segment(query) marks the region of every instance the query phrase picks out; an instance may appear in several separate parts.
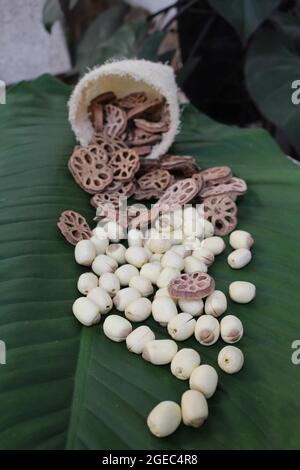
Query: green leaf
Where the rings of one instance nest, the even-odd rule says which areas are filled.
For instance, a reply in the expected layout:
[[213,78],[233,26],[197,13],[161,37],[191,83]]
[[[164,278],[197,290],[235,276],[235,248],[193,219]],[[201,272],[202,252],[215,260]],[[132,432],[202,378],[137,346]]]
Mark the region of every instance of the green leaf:
[[156,31],[152,33],[151,33],[147,36],[146,37],[142,43],[138,51],[137,57],[143,59],[154,61],[154,62],[159,61],[160,58],[158,52],[160,46],[162,42],[166,35],[166,31]]
[[261,23],[266,20],[279,5],[282,0],[208,0],[208,2],[213,9],[227,20],[234,28],[240,37],[243,43],[247,41],[252,33],[256,30]]
[[265,116],[273,123],[283,130],[298,152],[300,152],[300,137],[299,133],[300,119],[300,108],[292,103],[292,94],[295,90],[292,89],[292,83],[299,78],[300,62],[300,58],[288,49],[282,44],[280,36],[270,27],[266,27],[256,35],[250,46],[247,57],[245,70],[247,86],[252,97],[260,111]]
[[76,68],[82,70],[82,71],[97,64],[98,57],[101,55],[102,47],[106,40],[110,38],[121,25],[125,15],[128,10],[128,6],[124,4],[120,4],[107,10],[96,18],[91,24],[87,30],[78,46]]
[[300,55],[300,39],[299,20],[296,15],[291,12],[282,12],[278,11],[273,14],[271,20],[276,29],[280,33],[283,44],[285,45],[294,52]]
[[[67,161],[75,142],[68,123],[66,104],[72,89],[53,78],[45,76],[34,82],[19,84],[9,92],[6,105],[1,106],[0,123],[0,169],[2,177],[0,191],[0,268],[1,272],[0,297],[0,338],[7,344],[7,365],[0,365],[0,447],[6,449],[28,448],[33,449],[230,449],[292,449],[299,448],[300,434],[298,389],[300,385],[299,367],[291,363],[292,342],[299,338],[300,320],[297,310],[299,304],[300,248],[299,234],[300,172],[282,153],[267,133],[261,130],[243,130],[216,123],[189,106],[185,108],[182,119],[183,125],[172,152],[195,155],[202,167],[229,164],[237,175],[247,180],[250,190],[239,202],[239,227],[251,231],[255,238],[254,260],[241,271],[231,270],[226,263],[229,247],[216,261],[211,270],[218,288],[226,292],[232,280],[250,280],[257,285],[257,298],[249,305],[229,303],[228,313],[239,315],[244,324],[245,336],[239,344],[245,355],[245,366],[239,374],[230,377],[218,369],[220,382],[217,392],[209,401],[210,417],[201,429],[182,427],[167,439],[157,439],[147,431],[146,416],[154,405],[165,399],[180,401],[181,394],[189,386],[172,376],[168,366],[153,366],[127,351],[124,344],[111,342],[103,335],[102,324],[89,328],[80,326],[71,313],[72,302],[78,295],[76,284],[78,276],[84,269],[75,264],[72,247],[65,242],[58,232],[56,222],[61,211],[71,208],[80,212],[91,222],[94,212],[89,204],[89,196],[78,188],[67,170]],[[217,353],[224,344],[221,340],[207,349],[191,339],[178,346],[197,348],[203,361],[217,367]],[[159,339],[167,337],[165,329],[147,320]]]
[[79,0],[69,0],[69,8],[70,10],[74,9],[76,5],[77,5]]
[[43,8],[43,22],[48,32],[49,31],[50,31],[52,26],[56,21],[60,21],[64,19],[64,14],[61,7],[60,2],[59,0],[46,0],[46,1]]

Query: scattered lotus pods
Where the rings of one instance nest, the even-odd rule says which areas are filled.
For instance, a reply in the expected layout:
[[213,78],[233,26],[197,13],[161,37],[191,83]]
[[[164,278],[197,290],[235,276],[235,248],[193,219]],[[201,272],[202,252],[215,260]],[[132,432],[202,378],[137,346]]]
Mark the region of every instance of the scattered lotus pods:
[[215,288],[215,283],[213,278],[207,274],[202,272],[195,272],[190,274],[183,274],[169,284],[169,290],[171,297],[182,299],[201,299],[208,296]]

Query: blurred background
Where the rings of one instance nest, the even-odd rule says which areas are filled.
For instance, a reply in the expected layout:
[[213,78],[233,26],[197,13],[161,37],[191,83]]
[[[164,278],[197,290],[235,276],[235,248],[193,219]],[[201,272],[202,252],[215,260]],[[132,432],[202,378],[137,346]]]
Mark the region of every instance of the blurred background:
[[74,84],[87,70],[112,58],[135,57],[168,63],[174,68],[184,101],[189,101],[200,110],[214,119],[227,124],[243,127],[263,127],[275,138],[286,154],[296,160],[300,160],[300,113],[297,101],[292,102],[292,94],[298,92],[296,80],[300,79],[300,0],[180,0],[176,2],[169,0],[0,0],[0,77],[8,86],[23,80],[31,80],[44,73],[51,73],[67,83]]

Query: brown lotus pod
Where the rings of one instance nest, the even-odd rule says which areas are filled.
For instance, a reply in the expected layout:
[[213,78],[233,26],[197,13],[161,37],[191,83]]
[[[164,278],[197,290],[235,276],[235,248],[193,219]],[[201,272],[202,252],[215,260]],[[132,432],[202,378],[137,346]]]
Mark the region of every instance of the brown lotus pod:
[[204,181],[205,186],[209,186],[219,184],[225,183],[226,182],[232,178],[232,172],[230,167],[226,166],[219,166],[215,167],[212,167],[202,171],[202,177]]
[[136,153],[139,157],[145,157],[149,155],[152,149],[152,146],[148,145],[144,145],[146,146],[136,146],[134,149]]
[[160,168],[159,161],[159,159],[143,158],[140,161],[140,165],[139,174],[141,175],[146,173],[149,171]]
[[234,201],[230,197],[226,195],[216,196],[210,197],[205,199],[203,203],[203,208],[204,218],[212,223],[214,227],[214,231],[215,235],[222,236],[229,234],[236,227],[237,223],[237,207]]
[[113,178],[118,181],[130,181],[138,170],[139,168],[139,157],[136,152],[132,149],[120,149],[113,155],[109,163],[111,169],[113,173]]
[[92,124],[96,132],[101,132],[103,129],[104,116],[103,111],[103,106],[100,104],[96,105],[94,105],[90,107],[90,109],[89,113]]
[[122,108],[126,109],[130,109],[134,108],[138,105],[147,101],[147,96],[145,92],[134,92],[129,94],[124,97],[117,100],[116,104]]
[[151,170],[139,178],[137,182],[139,186],[142,190],[146,190],[153,189],[161,192],[165,190],[170,184],[171,178],[171,174],[167,170],[159,169]]
[[169,126],[165,121],[154,122],[148,121],[144,119],[134,119],[135,126],[139,129],[151,134],[168,132]]
[[134,180],[126,182],[118,181],[114,180],[109,186],[105,188],[105,193],[109,194],[113,194],[119,197],[123,196],[128,198],[130,197],[134,194],[136,187]]
[[208,296],[214,291],[215,287],[215,281],[209,274],[197,271],[190,274],[185,273],[181,275],[169,283],[168,290],[171,297],[177,299],[201,299]]
[[102,207],[105,205],[111,205],[117,210],[119,207],[120,198],[119,195],[114,194],[110,194],[106,192],[104,193],[99,193],[94,195],[90,200],[91,205],[97,209],[98,207]]
[[61,214],[57,225],[60,231],[64,237],[70,244],[75,245],[80,241],[91,238],[92,232],[84,217],[80,214],[76,212],[71,210],[67,210]]
[[155,205],[159,207],[160,210],[170,210],[175,207],[181,206],[191,201],[195,197],[198,192],[198,183],[191,178],[185,178],[187,179],[180,180],[176,182],[171,186],[167,189]]
[[158,143],[161,139],[160,135],[150,133],[141,129],[134,129],[132,132],[127,135],[127,139],[126,141],[129,145],[134,146],[141,146],[149,144],[154,144]]
[[201,192],[204,183],[201,172],[197,172],[199,173],[195,173],[191,176],[198,184],[198,188],[199,188],[198,192]]
[[107,154],[108,156],[108,160],[112,159],[111,158],[115,153],[117,151],[121,149],[128,149],[129,147],[120,139],[116,137],[112,139],[108,135],[101,133],[96,133],[93,138],[93,142],[100,146]]
[[104,133],[108,135],[109,137],[114,138],[118,136],[123,134],[126,128],[127,124],[127,116],[125,111],[118,107],[111,104],[107,104],[104,109],[105,114]]
[[108,91],[108,92],[101,93],[91,100],[90,105],[90,106],[99,105],[105,105],[112,102],[116,99],[116,95],[112,91]]
[[[151,211],[145,208],[138,208],[136,209],[131,209],[131,211],[128,211],[128,225],[130,229],[133,228],[139,228],[139,229],[147,227],[151,220]],[[133,210],[135,210],[135,215],[133,215]]]
[[128,111],[127,115],[127,119],[129,120],[137,118],[141,116],[145,113],[153,112],[154,111],[161,108],[164,102],[162,99],[155,98],[153,99],[149,99],[146,101],[137,105],[133,108]]
[[222,195],[227,195],[231,197],[240,196],[246,193],[247,189],[247,185],[244,180],[236,177],[232,177],[228,182],[214,186],[204,187],[200,193],[200,196],[203,198]]
[[113,180],[112,172],[106,162],[108,157],[105,151],[101,147],[92,144],[86,147],[76,147],[68,162],[68,167],[77,184],[88,193],[93,194],[100,192],[108,186]]
[[137,200],[144,200],[159,199],[162,195],[163,194],[162,192],[155,189],[148,189],[148,190],[140,188],[141,187],[137,186],[134,194],[134,198]]
[[195,159],[190,156],[180,156],[167,154],[160,158],[160,163],[161,167],[168,170],[172,173],[180,177],[184,176],[183,177],[187,178],[200,171],[200,167],[196,163]]

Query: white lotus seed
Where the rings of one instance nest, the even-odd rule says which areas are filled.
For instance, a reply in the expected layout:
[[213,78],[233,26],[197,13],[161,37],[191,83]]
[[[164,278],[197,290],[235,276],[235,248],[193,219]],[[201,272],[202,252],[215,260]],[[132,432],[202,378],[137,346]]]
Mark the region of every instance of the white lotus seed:
[[113,299],[113,302],[118,311],[125,311],[126,307],[132,302],[137,299],[141,297],[141,296],[140,292],[136,289],[131,287],[127,287],[120,290],[119,291]]
[[208,399],[215,393],[217,387],[218,381],[218,375],[216,371],[211,365],[204,364],[195,368],[192,372],[190,378],[189,385],[192,390],[196,390],[200,392]]
[[178,269],[179,271],[183,270],[184,266],[184,261],[182,257],[173,251],[172,250],[168,250],[162,257],[161,262],[161,266],[164,268],[168,267]]
[[190,314],[195,317],[199,316],[203,314],[204,304],[202,299],[178,299],[178,304],[181,310]]
[[239,372],[243,366],[244,362],[244,356],[241,350],[234,346],[226,346],[219,352],[218,359],[218,364],[221,369],[225,372],[229,374],[233,374]]
[[152,306],[151,301],[146,298],[142,297],[133,301],[126,307],[125,312],[125,317],[129,320],[134,322],[138,322],[146,320],[151,314]]
[[155,336],[151,329],[147,326],[145,325],[141,325],[143,326],[140,326],[134,330],[127,336],[126,340],[126,344],[129,351],[134,353],[137,354],[142,354],[143,350],[148,342],[151,341],[155,340]]
[[126,261],[125,256],[126,250],[125,246],[119,243],[113,243],[108,246],[106,250],[106,255],[110,256],[113,259],[120,265],[124,264]]
[[227,259],[229,266],[234,269],[240,269],[247,265],[251,260],[252,259],[252,255],[251,251],[245,248],[240,248],[230,253]]
[[193,335],[195,329],[196,321],[193,316],[188,313],[182,312],[175,316],[169,321],[167,325],[167,329],[169,334],[174,340],[179,341],[183,341],[187,339]]
[[226,246],[224,240],[220,237],[216,236],[212,236],[205,239],[201,241],[201,246],[210,250],[215,256],[220,254],[225,250]]
[[227,315],[221,320],[220,325],[220,333],[223,340],[224,342],[232,344],[237,342],[242,338],[243,334],[243,327],[242,323],[239,318],[233,315]]
[[181,244],[184,238],[183,230],[180,228],[173,230],[173,232],[171,234],[170,240],[171,244],[171,248],[170,249],[174,246],[176,246],[179,244]]
[[192,252],[192,256],[196,258],[208,266],[210,266],[214,261],[214,254],[208,249],[204,247],[199,247],[201,248],[198,248]]
[[129,247],[126,251],[125,256],[127,263],[137,267],[137,268],[141,268],[148,260],[148,255],[147,250],[143,247]]
[[150,261],[150,259],[153,255],[153,254],[149,248],[148,247],[144,247],[144,248],[146,252],[148,257],[148,261]]
[[161,271],[161,266],[159,263],[155,262],[156,263],[147,263],[143,265],[140,271],[141,276],[145,277],[145,278],[149,279],[152,284],[156,284],[157,282],[158,277]]
[[159,264],[161,261],[161,257],[162,259],[163,254],[155,253],[153,254],[149,257],[149,261],[150,263],[154,262],[158,262]]
[[183,393],[181,401],[181,407],[183,423],[188,426],[196,428],[202,426],[205,421],[208,417],[208,407],[207,402],[205,396],[201,392],[194,390],[188,390]]
[[103,238],[105,237],[99,238],[95,235],[93,235],[90,239],[90,240],[93,244],[95,247],[97,256],[99,254],[105,254],[107,248],[109,244],[109,242],[108,238]]
[[227,309],[227,299],[225,295],[222,291],[218,290],[216,290],[206,298],[205,305],[204,310],[205,308],[205,313],[211,315],[215,317],[218,317],[224,313]]
[[77,284],[78,291],[85,295],[87,295],[90,290],[98,286],[98,277],[94,274],[90,272],[86,272],[82,274],[81,274],[79,278]]
[[183,239],[182,243],[186,250],[190,250],[192,251],[196,249],[201,247],[201,242],[199,238],[191,237],[187,237]]
[[110,257],[106,255],[97,255],[92,264],[92,269],[97,275],[101,276],[103,273],[108,272],[113,272],[117,269],[118,265],[117,262]]
[[99,239],[105,239],[109,241],[108,238],[107,232],[104,228],[103,226],[103,222],[101,221],[99,221],[97,226],[92,232],[93,236],[95,236]]
[[176,353],[172,360],[171,365],[171,371],[174,376],[181,380],[185,380],[189,379],[190,375],[192,374],[193,370],[199,366],[201,361],[199,353],[193,349],[187,348],[183,348]]
[[160,238],[150,238],[149,243],[150,244],[146,246],[154,253],[164,253],[170,249],[171,247],[171,243],[169,239],[163,238],[160,234]]
[[208,238],[213,236],[214,234],[214,227],[212,223],[207,220],[204,220],[204,238]]
[[114,221],[110,221],[105,224],[104,229],[106,232],[108,237],[112,242],[117,243],[121,240],[125,238],[125,233],[124,229],[121,225]]
[[148,416],[147,420],[147,424],[150,431],[155,436],[160,438],[168,436],[175,432],[179,426],[181,421],[181,411],[180,406],[176,403],[172,401],[164,401],[156,405],[152,410]]
[[152,284],[149,279],[146,278],[140,275],[138,275],[132,277],[129,282],[129,287],[132,287],[136,289],[140,292],[142,296],[148,297],[152,294],[154,290]]
[[229,289],[229,294],[232,300],[238,303],[242,303],[242,304],[251,302],[255,297],[256,293],[256,289],[255,285],[249,282],[243,281],[235,281],[230,284]]
[[96,256],[96,249],[93,243],[89,240],[80,240],[76,245],[75,247],[74,254],[76,262],[81,265],[87,266],[91,266]]
[[231,246],[235,249],[237,249],[244,248],[249,249],[253,246],[254,242],[254,240],[250,233],[246,231],[240,230],[236,230],[231,233],[229,238],[229,242]]
[[99,286],[106,290],[111,297],[115,296],[120,289],[120,283],[118,278],[115,273],[103,273],[100,277],[99,282]]
[[204,219],[201,219],[197,217],[192,219],[184,220],[183,228],[183,232],[185,237],[202,238],[204,238]]
[[164,365],[170,363],[175,355],[178,349],[177,344],[172,340],[154,340],[149,342],[148,342],[143,350],[142,356],[146,361],[150,362],[155,365]]
[[91,300],[97,304],[99,308],[101,314],[105,314],[109,312],[112,308],[113,304],[112,305],[112,300],[110,296],[106,290],[101,287],[97,287],[95,288],[94,288],[88,293],[87,298]]
[[107,337],[113,341],[117,342],[121,342],[126,340],[127,336],[132,332],[132,326],[129,321],[122,317],[117,315],[109,315],[105,320],[103,324],[103,329],[104,333]]
[[91,300],[85,297],[81,297],[74,301],[72,308],[73,313],[79,322],[86,326],[90,326],[100,321],[101,316],[99,307]]
[[166,326],[170,320],[178,314],[175,302],[169,297],[159,296],[154,299],[152,303],[152,313],[154,320],[161,324],[162,326]]
[[200,271],[206,273],[208,269],[207,270],[207,265],[193,256],[189,256],[184,259],[184,271],[189,274],[190,274],[196,271]]
[[[168,287],[162,287],[164,288],[159,288],[155,293],[155,297],[153,298],[163,297],[161,296],[166,297],[164,296],[171,298],[170,294],[168,290]],[[172,299],[176,305],[177,302],[177,299]]]
[[180,276],[180,272],[179,269],[177,269],[169,267],[166,267],[161,270],[156,283],[159,288],[166,287],[168,286],[173,279],[175,279]]
[[132,229],[128,231],[128,246],[131,247],[142,247],[143,245],[143,234],[140,230],[136,229]]
[[184,245],[179,244],[171,247],[170,251],[174,251],[175,253],[183,258],[190,255],[191,254],[191,250],[187,250]]
[[195,328],[195,337],[199,343],[205,346],[209,346],[213,344],[218,340],[220,332],[220,328],[219,323],[217,319],[210,315],[201,315],[197,321]]
[[128,286],[130,281],[132,277],[137,276],[139,275],[139,271],[136,267],[129,264],[124,264],[124,265],[118,268],[115,272],[115,273],[119,280],[121,286]]

